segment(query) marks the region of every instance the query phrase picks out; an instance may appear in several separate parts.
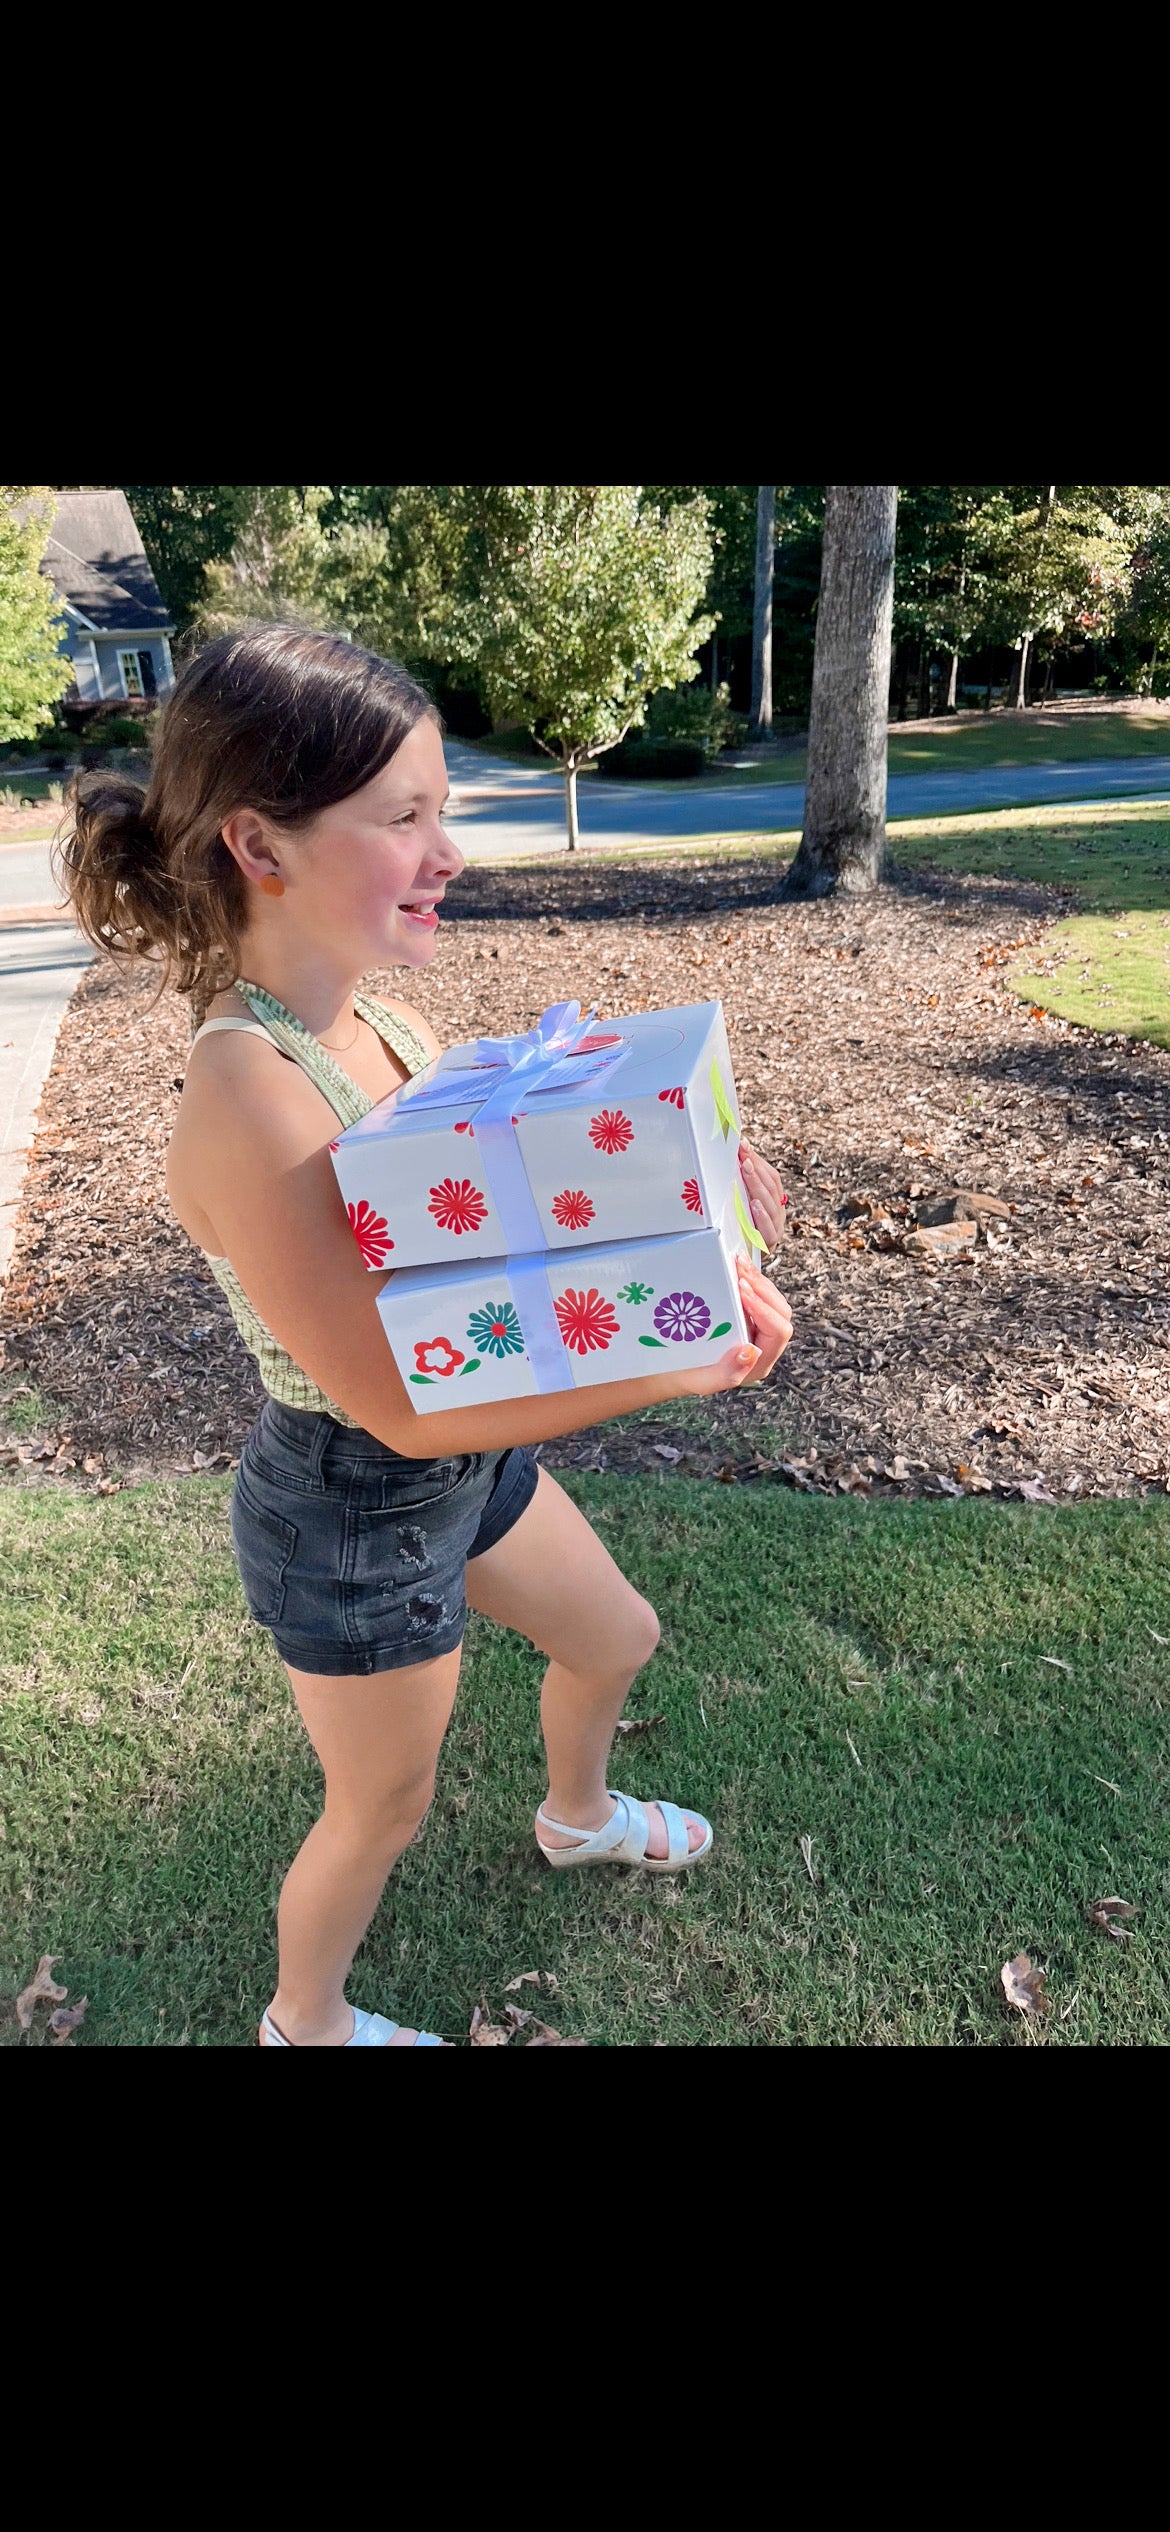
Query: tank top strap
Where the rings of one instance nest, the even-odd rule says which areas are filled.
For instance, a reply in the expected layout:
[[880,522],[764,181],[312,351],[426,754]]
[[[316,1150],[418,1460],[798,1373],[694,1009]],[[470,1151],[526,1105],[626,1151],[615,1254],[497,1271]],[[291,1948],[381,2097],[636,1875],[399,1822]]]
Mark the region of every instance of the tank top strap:
[[406,1066],[412,1076],[427,1067],[431,1059],[417,1034],[408,1023],[388,1011],[385,1006],[366,996],[354,993],[355,1009],[368,1023]]

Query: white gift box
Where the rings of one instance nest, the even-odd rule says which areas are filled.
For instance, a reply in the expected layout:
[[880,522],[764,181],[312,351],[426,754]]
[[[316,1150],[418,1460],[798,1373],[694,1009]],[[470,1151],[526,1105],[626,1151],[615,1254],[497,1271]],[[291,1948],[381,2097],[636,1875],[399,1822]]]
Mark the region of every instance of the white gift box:
[[392,1273],[376,1304],[414,1408],[422,1413],[643,1377],[716,1359],[748,1335],[734,1258],[752,1252],[741,1221],[747,1205],[737,1170],[718,1226],[592,1246],[576,1257],[559,1252],[504,1256]]
[[523,1037],[457,1045],[339,1136],[329,1147],[352,1227],[370,1271],[578,1248],[718,1226],[735,1179],[739,1118],[722,1004],[713,1002],[614,1019],[589,1027],[574,1004],[556,1005]]

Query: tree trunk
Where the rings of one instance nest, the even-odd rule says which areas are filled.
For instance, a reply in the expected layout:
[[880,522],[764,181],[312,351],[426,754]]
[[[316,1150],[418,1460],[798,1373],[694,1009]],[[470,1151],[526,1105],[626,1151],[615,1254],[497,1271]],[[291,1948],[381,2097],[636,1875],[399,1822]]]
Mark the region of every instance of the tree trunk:
[[960,653],[956,650],[952,654],[945,709],[949,713],[957,711],[957,690]]
[[757,742],[771,738],[773,713],[772,634],[775,500],[776,486],[758,487],[755,569],[750,737]]
[[719,638],[716,630],[712,637],[711,648],[710,689],[713,693],[717,691],[719,680],[718,670],[719,656]]
[[837,891],[860,894],[877,884],[884,852],[887,766],[887,733],[897,486],[827,486],[821,576],[815,640],[804,833],[782,895],[821,897]]
[[922,718],[929,717],[930,695],[930,685],[929,674],[930,656],[927,644],[924,640],[920,645],[918,665],[918,684],[917,717]]
[[1012,689],[1009,695],[1009,708],[1027,709],[1027,679],[1030,649],[1032,638],[1031,633],[1026,633],[1022,638],[1014,673]]
[[566,764],[563,769],[564,774],[566,801],[567,849],[572,852],[577,846],[579,830],[578,826],[576,786],[577,780],[577,766]]

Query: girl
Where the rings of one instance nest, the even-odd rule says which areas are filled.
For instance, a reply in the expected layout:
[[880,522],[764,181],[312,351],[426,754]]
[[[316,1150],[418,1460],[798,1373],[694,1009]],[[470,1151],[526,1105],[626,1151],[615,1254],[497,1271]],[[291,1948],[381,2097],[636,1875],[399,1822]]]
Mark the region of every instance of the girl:
[[[424,969],[435,955],[440,905],[463,860],[441,820],[448,789],[438,717],[404,671],[330,634],[269,624],[218,638],[184,670],[164,711],[149,790],[101,775],[82,783],[63,860],[78,923],[100,948],[156,959],[206,1017],[196,1035],[166,1169],[172,1208],[218,1280],[269,1394],[239,1458],[231,1525],[247,1605],[277,1645],[325,1779],[324,1808],[290,1867],[279,1902],[279,1979],[257,2034],[263,2046],[443,2045],[346,2000],[348,1971],[393,1864],[424,1819],[456,1690],[467,1603],[526,1635],[548,1659],[541,1706],[549,1785],[533,1826],[553,1868],[605,1862],[675,1873],[708,1853],[713,1831],[697,1813],[610,1792],[605,1763],[630,1685],[658,1642],[658,1620],[529,1446],[650,1404],[764,1379],[790,1339],[790,1311],[764,1275],[741,1263],[742,1298],[755,1341],[710,1367],[416,1418],[374,1308],[385,1278],[368,1274],[349,1228],[329,1158],[329,1140],[442,1050],[428,1022],[407,1004],[378,1005],[356,989],[371,968]],[[783,1195],[774,1169],[743,1152],[756,1223],[770,1243],[780,1235]]]

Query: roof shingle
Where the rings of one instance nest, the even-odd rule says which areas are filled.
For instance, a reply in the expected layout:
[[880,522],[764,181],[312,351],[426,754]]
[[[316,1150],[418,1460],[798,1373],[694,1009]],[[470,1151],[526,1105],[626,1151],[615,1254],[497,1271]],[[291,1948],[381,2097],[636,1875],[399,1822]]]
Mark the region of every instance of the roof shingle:
[[100,631],[172,631],[174,627],[161,596],[124,492],[120,488],[58,493],[56,515],[40,568],[53,580],[60,597],[74,607]]

